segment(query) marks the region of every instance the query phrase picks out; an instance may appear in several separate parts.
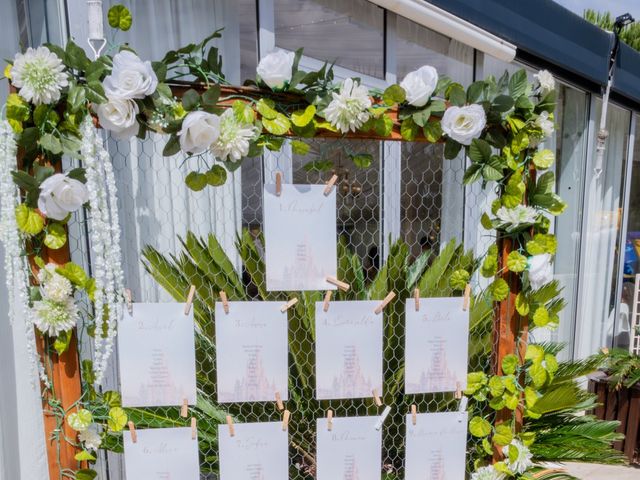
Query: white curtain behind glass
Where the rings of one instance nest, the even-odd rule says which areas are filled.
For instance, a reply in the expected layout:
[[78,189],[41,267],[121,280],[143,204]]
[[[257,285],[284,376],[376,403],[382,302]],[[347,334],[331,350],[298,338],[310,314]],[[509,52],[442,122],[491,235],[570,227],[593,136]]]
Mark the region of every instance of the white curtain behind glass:
[[[609,132],[602,175],[597,179],[593,173],[593,166],[595,158],[595,148],[587,165],[586,172],[587,179],[585,208],[587,212],[584,229],[583,262],[581,274],[580,300],[578,308],[575,357],[581,358],[597,352],[601,347],[610,346],[613,333],[615,309],[615,285],[617,266],[616,250],[618,246],[619,236],[620,211],[622,199],[622,180],[626,162],[630,120],[630,113],[626,110],[609,104],[609,113],[606,127]],[[599,119],[602,105],[597,99],[594,118]]]
[[[241,204],[240,169],[230,176],[223,187],[208,187],[198,193],[187,189],[183,181],[188,172],[197,168],[199,161],[195,158],[185,161],[181,154],[166,159],[161,153],[168,137],[152,134],[144,141],[133,139],[128,142],[109,142],[118,182],[125,275],[126,281],[136,300],[157,301],[169,301],[169,297],[145,272],[141,262],[141,249],[146,245],[151,245],[165,253],[177,253],[181,247],[178,238],[190,230],[200,236],[214,233],[236,266],[240,267],[234,244],[241,225]],[[135,27],[116,39],[129,42],[143,59],[158,60],[169,50],[178,48],[190,43],[197,43],[217,29],[224,27],[222,39],[216,41],[223,59],[223,70],[229,82],[236,84],[240,82],[240,53],[239,26],[236,1],[231,0],[138,0],[125,2],[132,12]],[[204,172],[204,160],[210,167],[215,160],[208,154],[199,165]]]

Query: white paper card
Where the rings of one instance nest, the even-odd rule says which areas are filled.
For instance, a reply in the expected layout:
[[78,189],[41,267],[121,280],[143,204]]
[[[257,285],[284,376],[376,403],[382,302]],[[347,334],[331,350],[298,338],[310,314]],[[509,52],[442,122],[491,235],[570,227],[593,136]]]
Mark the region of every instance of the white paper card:
[[275,393],[279,392],[283,401],[288,399],[288,364],[287,313],[279,311],[284,302],[235,302],[229,302],[229,313],[225,314],[222,303],[216,301],[215,310],[216,356],[217,376],[217,388],[218,402],[253,402],[266,401],[275,402]]
[[129,432],[124,432],[124,451],[126,479],[131,480],[200,480],[198,445],[198,441],[191,438],[191,428],[159,428],[157,429],[137,429],[137,442],[133,444]]
[[327,428],[327,418],[317,419],[317,480],[379,480],[381,476],[381,431],[374,428],[379,417],[334,417],[331,432]]
[[467,435],[467,413],[449,412],[433,413],[418,414],[415,427],[412,423],[412,417],[409,413],[406,417],[406,439],[405,480],[465,480],[465,459]]
[[383,326],[382,321],[383,313],[375,314],[374,311],[381,301],[330,301],[328,312],[323,312],[323,302],[315,302],[316,322],[316,399],[338,399],[372,397],[374,388],[382,396],[383,375],[382,370]]
[[463,299],[459,297],[449,298],[420,298],[420,311],[415,310],[415,299],[407,300],[405,310],[406,322],[405,345],[405,394],[456,391],[457,381],[463,391],[466,387],[468,356],[469,312],[462,309]]
[[236,434],[231,438],[227,425],[223,424],[218,426],[218,437],[220,461],[220,480],[285,480],[289,479],[288,470],[289,463],[288,456],[288,432],[282,430],[282,422],[271,422],[267,423],[252,423],[234,424]]
[[275,185],[269,184],[264,186],[264,227],[265,241],[266,281],[268,291],[317,290],[336,289],[325,280],[327,276],[337,277],[336,193],[335,188],[325,197],[323,185],[303,185],[283,184],[280,197],[275,194]]
[[193,308],[188,316],[184,312],[184,304],[174,303],[133,303],[132,308],[133,313],[131,316],[126,309],[122,319],[119,323],[117,336],[122,399],[123,406],[176,406],[182,405],[185,398],[191,406],[196,403],[196,375]]

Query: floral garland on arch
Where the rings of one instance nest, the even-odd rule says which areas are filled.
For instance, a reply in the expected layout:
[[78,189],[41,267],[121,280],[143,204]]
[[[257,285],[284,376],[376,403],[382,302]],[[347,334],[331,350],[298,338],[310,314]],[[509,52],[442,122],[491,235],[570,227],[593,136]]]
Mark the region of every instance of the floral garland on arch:
[[[511,292],[503,273],[515,273],[522,285],[515,309],[536,328],[556,328],[563,303],[558,282],[553,281],[551,262],[558,242],[550,232],[550,216],[560,215],[567,206],[554,191],[553,152],[538,145],[554,131],[555,85],[550,72],[540,71],[529,84],[525,70],[475,82],[466,88],[425,65],[383,91],[366,89],[356,77],[335,83],[332,68],[326,64],[316,72],[298,68],[302,52],[274,51],[259,62],[256,79],[240,89],[228,86],[221,69],[222,59],[212,41],[221,37],[219,30],[198,44],[167,52],[159,62],[142,61],[129,46],[112,46],[111,53],[90,61],[83,50],[71,41],[64,47],[48,44],[16,55],[5,71],[17,91],[8,95],[6,117],[22,150],[22,168],[13,172],[13,185],[0,175],[3,200],[19,187],[22,193],[14,211],[15,229],[9,207],[2,208],[10,232],[2,237],[10,252],[31,255],[41,271],[30,279],[40,287],[23,292],[37,329],[59,353],[65,351],[80,315],[85,317],[95,341],[96,359],[82,370],[88,393],[79,411],[67,415],[67,423],[79,432],[80,460],[94,461],[98,446],[118,451],[118,438],[128,419],[116,392],[99,393],[92,385],[101,381],[123,307],[116,191],[111,164],[93,125],[94,121],[117,138],[145,137],[149,130],[168,135],[164,155],[185,154],[194,167],[184,180],[193,191],[223,184],[244,158],[260,155],[264,150],[278,151],[288,137],[294,153],[307,154],[311,147],[304,139],[320,136],[358,135],[444,144],[444,156],[451,160],[463,151],[470,160],[463,182],[491,185],[498,196],[480,223],[498,242],[508,238],[514,246],[504,265],[494,243],[483,258],[480,273],[491,280],[487,293],[494,302],[504,301]],[[470,372],[467,393],[471,396],[469,433],[482,441],[474,455],[476,467],[473,479],[529,478],[535,468],[535,435],[519,431],[514,421],[491,425],[492,411],[522,411],[527,419],[541,416],[535,405],[559,367],[553,352],[543,345],[529,344],[524,359],[512,354],[504,358],[497,374]],[[41,253],[67,245],[66,225],[72,213],[88,204],[91,208],[91,239],[95,276],[91,279],[81,267],[71,262],[61,265],[46,263]],[[58,174],[54,168],[64,155],[84,160],[85,167]],[[93,302],[93,313],[80,311],[72,295],[83,290]],[[16,156],[4,131],[0,149],[3,165]],[[367,154],[348,152],[358,167],[367,168],[373,159]],[[110,25],[123,28],[123,6]],[[505,455],[502,461],[490,463],[495,447]],[[469,281],[469,272],[461,272],[463,284]],[[24,270],[26,261],[9,267]],[[219,163],[207,164],[212,155]],[[332,166],[317,165],[319,171]]]

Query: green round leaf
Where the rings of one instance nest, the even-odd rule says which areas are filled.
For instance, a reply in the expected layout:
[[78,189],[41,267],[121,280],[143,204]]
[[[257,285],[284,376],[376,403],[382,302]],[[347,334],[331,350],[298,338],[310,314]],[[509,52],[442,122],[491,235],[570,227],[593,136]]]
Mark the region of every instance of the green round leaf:
[[28,235],[35,235],[41,232],[44,227],[44,218],[39,213],[23,204],[19,204],[16,208],[15,212],[17,225],[20,230]]
[[255,120],[255,113],[251,107],[241,100],[237,100],[233,103],[232,107],[235,116],[238,121],[245,124],[252,124]]
[[505,403],[505,407],[511,410],[515,410],[518,407],[519,403],[519,395],[517,394],[513,394],[511,395],[507,395],[504,397]]
[[89,281],[89,279],[86,273],[82,267],[72,262],[67,262],[62,266],[56,267],[56,273],[60,274],[66,278],[75,286],[81,288],[86,288]]
[[503,357],[502,364],[502,370],[504,374],[514,374],[516,370],[518,365],[518,361],[517,357],[513,354],[509,354]]
[[494,435],[492,439],[495,444],[499,446],[505,446],[509,444],[513,439],[513,433],[510,426],[505,423],[496,426]]
[[551,374],[553,374],[557,371],[559,366],[557,360],[555,356],[551,354],[545,354],[544,359],[545,366],[547,371]]
[[275,104],[273,100],[261,98],[256,105],[256,109],[263,119],[271,120],[275,119],[278,113],[275,109]]
[[532,388],[528,386],[524,388],[524,396],[527,408],[533,408],[538,399],[538,394],[535,389]]
[[383,100],[386,104],[390,106],[395,104],[404,102],[406,98],[406,92],[401,86],[397,84],[393,84],[386,88],[383,94]]
[[515,272],[520,272],[524,271],[527,267],[527,258],[523,255],[516,251],[511,251],[507,258],[507,266],[510,271]]
[[56,223],[52,223],[47,226],[46,230],[46,234],[44,240],[46,246],[51,249],[56,250],[60,248],[66,244],[67,238],[66,232],[64,227],[60,224]]
[[430,142],[435,143],[439,141],[443,134],[442,128],[441,127],[441,123],[438,121],[429,121],[423,128],[423,133],[426,139]]
[[506,281],[501,278],[497,278],[490,286],[490,291],[492,296],[494,300],[499,301],[505,300],[509,293],[509,287]]
[[227,171],[221,165],[215,165],[205,174],[206,178],[207,184],[211,186],[221,186],[226,182],[227,178]]
[[450,278],[449,282],[449,286],[455,290],[464,290],[469,281],[470,275],[465,269],[460,269],[453,272]]
[[187,176],[185,180],[187,187],[194,191],[200,191],[204,189],[207,185],[208,179],[207,175],[195,171],[191,171]]
[[120,4],[116,4],[111,7],[108,12],[108,22],[111,27],[117,29],[124,31],[128,31],[132,25],[132,16],[130,12],[124,5]]
[[555,156],[552,150],[547,149],[543,149],[536,152],[533,157],[533,162],[537,169],[546,169],[550,167],[553,163],[555,159]]
[[293,140],[289,143],[291,143],[292,153],[303,156],[308,154],[310,150],[310,148],[309,144],[299,140]]
[[109,411],[109,417],[107,421],[108,426],[109,430],[114,432],[118,432],[122,430],[127,423],[128,418],[124,410],[120,407],[112,407]]
[[539,306],[535,311],[533,315],[533,322],[536,327],[542,327],[546,326],[549,322],[549,315],[548,310],[543,306]]
[[402,121],[401,126],[401,135],[404,140],[409,141],[414,141],[419,131],[419,127],[418,126],[411,117],[407,117]]
[[501,376],[495,375],[490,378],[489,383],[489,388],[490,392],[493,397],[498,397],[503,394],[505,390],[505,386]]
[[473,436],[482,438],[483,437],[487,437],[491,432],[491,424],[486,420],[478,416],[476,416],[470,419],[469,426],[469,431]]
[[544,350],[541,346],[533,344],[528,344],[526,348],[525,357],[526,360],[531,360],[534,362],[541,362],[544,357]]
[[273,119],[268,119],[265,117],[263,117],[262,122],[265,129],[269,132],[275,135],[283,135],[287,133],[291,127],[291,124],[288,118],[284,114],[277,112]]
[[313,105],[309,105],[303,110],[298,110],[292,113],[291,118],[291,122],[297,127],[301,128],[307,126],[313,119],[315,115],[316,111],[316,107]]
[[67,424],[73,429],[77,431],[84,431],[90,426],[93,421],[93,417],[91,412],[86,409],[81,409],[76,412],[72,413],[67,416]]
[[516,297],[516,309],[518,313],[522,316],[525,316],[529,314],[530,308],[528,301],[525,294],[521,291]]
[[88,451],[84,450],[83,450],[74,456],[75,460],[80,461],[93,461],[97,459]]
[[351,158],[354,164],[359,168],[366,168],[370,167],[372,162],[373,158],[371,154],[355,154],[357,155],[352,155]]

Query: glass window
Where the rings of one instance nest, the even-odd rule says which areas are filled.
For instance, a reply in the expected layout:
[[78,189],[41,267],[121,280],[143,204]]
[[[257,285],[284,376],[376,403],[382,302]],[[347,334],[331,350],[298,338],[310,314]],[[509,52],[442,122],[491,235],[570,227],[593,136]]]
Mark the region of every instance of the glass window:
[[[609,133],[604,157],[602,173],[598,176],[594,174],[595,159],[595,145],[586,166],[585,209],[587,213],[584,225],[584,245],[582,251],[582,262],[580,296],[576,337],[576,349],[574,356],[581,358],[596,352],[603,347],[609,347],[614,344],[615,318],[617,300],[616,293],[621,225],[621,210],[623,198],[623,181],[627,158],[627,148],[629,136],[630,112],[622,108],[609,104],[606,128]],[[599,120],[603,101],[596,99],[594,117],[596,126]]]
[[305,55],[323,61],[328,61],[362,74],[380,78],[384,78],[384,10],[365,0],[354,0],[347,2],[336,0],[274,0],[275,16],[275,40],[276,46],[293,51],[303,46]]

